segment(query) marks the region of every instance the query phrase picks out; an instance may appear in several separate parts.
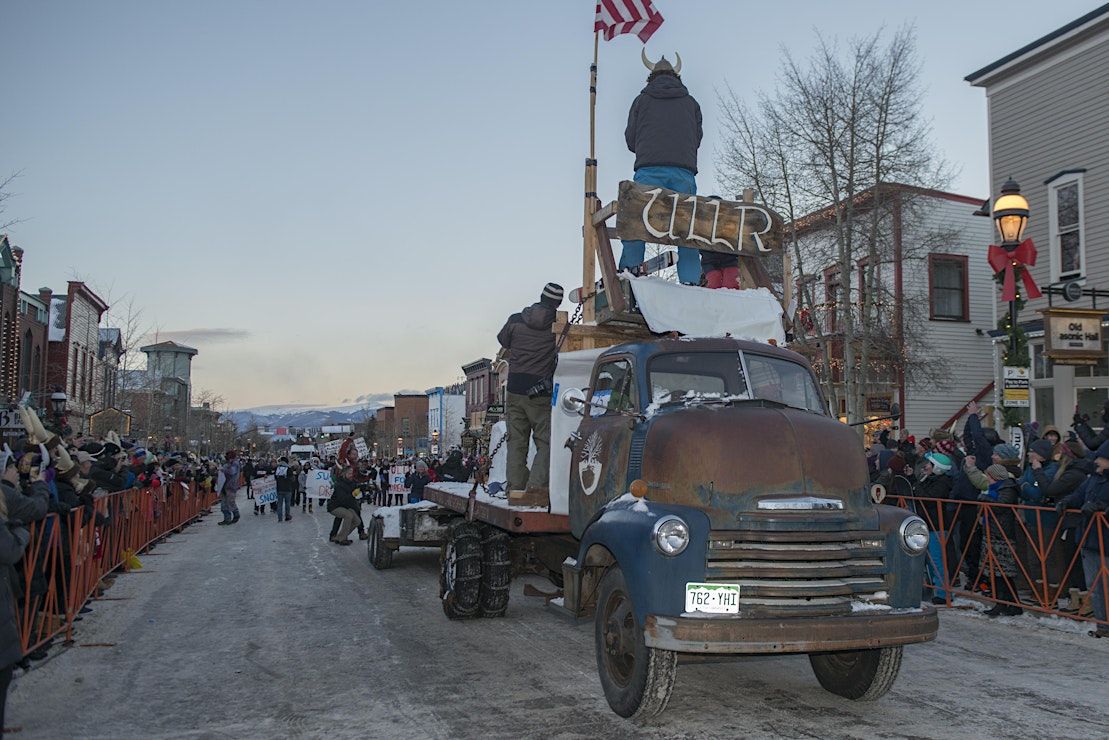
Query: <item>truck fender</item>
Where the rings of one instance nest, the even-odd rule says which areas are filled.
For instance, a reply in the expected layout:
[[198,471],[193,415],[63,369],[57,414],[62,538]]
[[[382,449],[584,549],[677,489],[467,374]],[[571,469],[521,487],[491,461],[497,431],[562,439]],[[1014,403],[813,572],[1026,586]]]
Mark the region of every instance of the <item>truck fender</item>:
[[[621,568],[640,624],[651,614],[677,616],[685,611],[685,583],[704,580],[709,526],[709,520],[703,512],[693,508],[658,504],[643,500],[617,500],[609,503],[592,521],[583,534],[577,557],[578,568],[583,571],[590,568],[603,570],[615,564]],[[678,516],[686,522],[690,531],[690,541],[684,551],[674,557],[659,552],[654,542],[653,529],[659,519],[669,514]]]
[[896,608],[916,608],[920,605],[926,565],[927,551],[917,555],[912,555],[903,547],[900,537],[899,528],[904,520],[915,515],[907,509],[880,504],[875,506],[879,519],[879,527],[885,536],[886,590],[889,596],[889,606]]

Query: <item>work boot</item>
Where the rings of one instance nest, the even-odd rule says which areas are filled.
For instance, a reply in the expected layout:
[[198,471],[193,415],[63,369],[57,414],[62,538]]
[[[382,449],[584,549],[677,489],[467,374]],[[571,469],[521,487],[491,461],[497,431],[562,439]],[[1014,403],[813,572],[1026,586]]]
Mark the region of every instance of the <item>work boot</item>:
[[292,518],[291,515],[287,514],[284,519],[284,521],[291,521]]
[[228,525],[232,523],[232,520],[226,519],[223,520],[219,522],[218,521],[218,525],[222,526],[224,525]]
[[1006,606],[1001,604],[995,604],[992,608],[982,613],[987,617],[994,618],[1007,615]]
[[229,523],[234,524],[232,523],[236,523],[240,520],[240,516],[237,512]]
[[1003,615],[1006,616],[1018,616],[1023,614],[1023,608],[1018,606],[1006,606]]

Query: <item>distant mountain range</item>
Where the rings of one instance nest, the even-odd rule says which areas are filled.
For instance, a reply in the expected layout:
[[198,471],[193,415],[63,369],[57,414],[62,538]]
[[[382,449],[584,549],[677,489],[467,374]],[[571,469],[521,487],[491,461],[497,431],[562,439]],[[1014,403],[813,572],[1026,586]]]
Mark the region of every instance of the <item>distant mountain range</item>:
[[268,427],[318,428],[325,425],[358,424],[375,415],[376,411],[380,404],[376,404],[372,407],[365,404],[338,406],[316,406],[309,404],[291,404],[264,406],[226,412],[223,416],[232,421],[240,431],[247,431],[253,424]]

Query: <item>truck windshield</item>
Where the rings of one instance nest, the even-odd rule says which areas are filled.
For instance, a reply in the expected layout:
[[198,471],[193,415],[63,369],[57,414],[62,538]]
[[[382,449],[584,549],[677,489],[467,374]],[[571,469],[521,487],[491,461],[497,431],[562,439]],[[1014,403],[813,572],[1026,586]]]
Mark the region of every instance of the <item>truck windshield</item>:
[[787,360],[749,353],[744,356],[750,377],[746,377],[740,354],[733,352],[691,352],[658,355],[649,362],[648,371],[652,403],[660,405],[671,403],[728,402],[753,398],[763,399],[823,414],[822,401],[810,374],[804,366]]

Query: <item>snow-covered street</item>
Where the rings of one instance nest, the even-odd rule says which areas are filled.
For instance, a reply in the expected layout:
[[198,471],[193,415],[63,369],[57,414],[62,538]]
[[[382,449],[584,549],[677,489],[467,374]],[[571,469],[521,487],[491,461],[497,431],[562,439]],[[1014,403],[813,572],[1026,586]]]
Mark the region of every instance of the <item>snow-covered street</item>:
[[638,726],[616,717],[606,705],[595,670],[592,624],[575,625],[546,611],[541,600],[522,596],[523,580],[514,582],[508,617],[499,620],[447,621],[437,601],[437,550],[401,550],[391,571],[377,572],[366,563],[365,542],[342,548],[327,542],[328,514],[296,514],[289,524],[254,516],[232,527],[217,527],[214,515],[157,546],[137,573],[124,574],[78,626],[77,642],[16,679],[9,698],[8,724],[22,727],[23,738],[280,737],[479,738],[564,737],[1092,737],[1109,735],[1109,641],[1090,639],[1065,625],[1057,630],[1027,616],[997,623],[968,612],[944,610],[937,642],[907,647],[900,679],[887,698],[873,704],[852,703],[822,691],[803,656],[682,665],[670,708],[654,725]]

